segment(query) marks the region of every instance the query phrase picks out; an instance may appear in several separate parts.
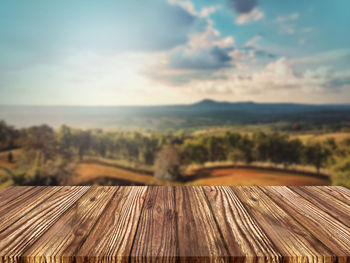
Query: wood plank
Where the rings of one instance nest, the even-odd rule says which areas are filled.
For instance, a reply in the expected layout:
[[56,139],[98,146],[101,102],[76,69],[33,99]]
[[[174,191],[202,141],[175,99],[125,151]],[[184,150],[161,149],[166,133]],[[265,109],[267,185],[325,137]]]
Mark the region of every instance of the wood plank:
[[174,188],[170,186],[155,186],[148,188],[138,228],[135,236],[133,248],[130,257],[130,261],[141,262],[176,262],[177,251],[176,236],[175,205]]
[[34,208],[43,202],[55,193],[59,191],[63,187],[52,187],[39,186],[31,188],[29,191],[25,192],[21,195],[0,207],[0,223],[1,221],[0,229],[0,233],[4,230],[21,218],[29,212]]
[[332,254],[320,241],[312,236],[309,232],[282,209],[257,187],[232,187],[233,190],[237,195],[250,213],[255,219],[280,252],[283,258],[283,261],[290,262],[319,261],[331,262],[333,261]]
[[330,195],[318,188],[310,186],[306,186],[302,187],[288,187],[321,209],[346,225],[350,227],[350,205],[347,204],[341,201],[337,198],[331,195]]
[[23,194],[28,191],[34,188],[33,186],[23,187],[25,186],[13,186],[8,188],[7,188],[0,192],[0,207],[15,199]]
[[324,244],[336,255],[338,260],[345,261],[347,256],[350,256],[350,228],[337,220],[310,202],[286,187],[263,187],[262,190],[268,195],[283,209],[290,214]]
[[348,197],[350,190],[340,187],[177,187],[39,187],[19,188],[21,194],[16,194],[15,186],[0,193],[0,202],[4,204],[0,208],[0,262],[84,262],[119,261],[174,262],[209,262],[213,261],[246,262],[350,262],[350,206]]
[[314,188],[318,188],[327,193],[337,198],[341,201],[349,205],[350,205],[350,190],[347,189],[343,187],[338,186],[334,186],[330,187],[329,186],[321,187],[319,186]]
[[185,187],[175,187],[175,202],[178,226],[178,251],[180,261],[189,262],[198,262],[219,261],[228,260],[228,255],[227,246],[222,238],[222,236],[206,200],[202,187]]
[[80,247],[80,246],[87,236],[93,226],[99,218],[107,205],[119,187],[98,187],[94,186],[70,208],[68,212],[63,215],[40,239],[22,255],[26,262],[49,262],[56,258],[65,259],[64,262],[73,262],[73,256]]
[[102,216],[91,232],[79,251],[76,253],[76,262],[117,261],[127,261],[129,258],[133,242],[145,197],[147,187],[122,187],[115,195],[104,212]]
[[45,202],[41,204],[19,220],[13,224],[0,234],[0,262],[18,261],[23,252],[36,242],[60,217],[63,214],[90,188],[88,186],[80,187],[75,186],[71,187],[64,187]]
[[230,255],[238,260],[245,258],[245,261],[262,262],[273,262],[281,258],[281,255],[269,238],[261,228],[258,223],[249,213],[237,196],[229,186],[223,187],[214,186],[203,187],[210,203],[213,212],[227,244]]

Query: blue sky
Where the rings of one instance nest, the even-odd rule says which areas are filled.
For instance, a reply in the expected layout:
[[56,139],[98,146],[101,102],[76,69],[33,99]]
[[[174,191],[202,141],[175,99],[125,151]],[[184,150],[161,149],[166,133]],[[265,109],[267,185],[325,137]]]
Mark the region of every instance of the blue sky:
[[62,105],[140,105],[190,103],[205,98],[234,101],[325,103],[350,103],[350,0],[283,0],[152,0],[148,1],[134,0],[117,1],[107,0],[59,0],[35,0],[21,1],[3,0],[0,9],[0,104]]

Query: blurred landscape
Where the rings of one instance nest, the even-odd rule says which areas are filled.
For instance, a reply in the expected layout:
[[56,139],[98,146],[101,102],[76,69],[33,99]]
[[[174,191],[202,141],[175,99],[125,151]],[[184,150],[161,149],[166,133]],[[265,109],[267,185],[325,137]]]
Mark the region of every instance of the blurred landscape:
[[148,131],[159,131],[180,130],[191,131],[213,127],[221,127],[246,128],[250,125],[256,130],[262,128],[291,131],[297,129],[297,131],[323,129],[339,131],[350,127],[350,105],[346,104],[322,105],[286,103],[222,102],[209,99],[205,99],[197,103],[181,105],[147,106],[8,106],[0,105],[0,119],[6,120],[17,127],[27,127],[33,125],[39,125],[44,123],[54,128],[58,128],[63,124],[73,127],[93,129],[140,129]]
[[247,102],[233,103],[210,100],[206,99],[191,105],[157,106],[84,107],[44,106],[0,106],[0,139],[0,188],[15,185],[183,185],[338,185],[350,186],[350,105],[266,104]]
[[292,1],[264,0],[176,0],[128,1],[52,0],[19,1],[3,0],[0,12],[0,188],[16,185],[329,185],[350,185],[350,37],[349,0],[296,0]]

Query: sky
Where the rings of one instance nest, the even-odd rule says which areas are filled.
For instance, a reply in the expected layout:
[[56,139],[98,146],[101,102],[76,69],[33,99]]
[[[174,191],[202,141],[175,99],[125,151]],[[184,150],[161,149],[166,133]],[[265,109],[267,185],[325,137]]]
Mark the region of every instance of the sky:
[[208,98],[221,101],[290,102],[301,103],[350,103],[350,0],[147,0],[50,0],[2,0],[0,11],[0,105],[140,105],[185,104]]

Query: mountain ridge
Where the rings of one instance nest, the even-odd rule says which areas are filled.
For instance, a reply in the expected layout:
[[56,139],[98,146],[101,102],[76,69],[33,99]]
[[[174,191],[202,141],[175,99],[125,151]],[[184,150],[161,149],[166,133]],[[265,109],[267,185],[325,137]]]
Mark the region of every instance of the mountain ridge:
[[313,125],[319,127],[323,125],[328,125],[346,127],[350,127],[350,104],[344,104],[337,105],[331,104],[323,104],[319,105],[311,104],[276,103],[258,103],[249,101],[245,102],[222,102],[209,99],[205,99],[196,103],[180,105],[146,106],[0,106],[0,120],[4,120],[9,124],[19,127],[26,127],[35,125],[39,125],[44,123],[54,127],[59,127],[62,123],[73,127],[94,128],[115,128],[138,129],[157,129],[161,130],[204,127],[213,126],[248,125],[275,123],[293,123],[300,122],[306,125]]

